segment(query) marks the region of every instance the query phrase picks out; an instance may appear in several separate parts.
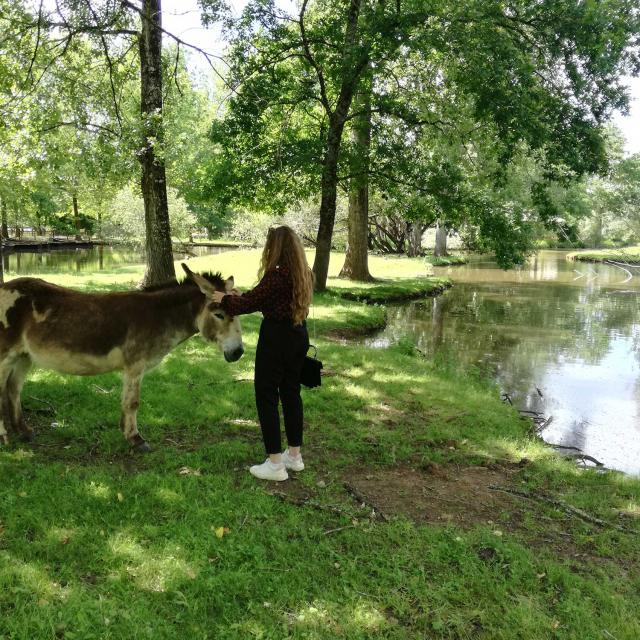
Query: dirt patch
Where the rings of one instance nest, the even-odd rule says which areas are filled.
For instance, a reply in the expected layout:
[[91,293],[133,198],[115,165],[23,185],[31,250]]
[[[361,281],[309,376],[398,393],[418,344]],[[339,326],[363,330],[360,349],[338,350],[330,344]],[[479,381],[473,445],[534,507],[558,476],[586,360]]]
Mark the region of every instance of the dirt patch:
[[357,472],[349,476],[347,483],[358,494],[364,497],[375,509],[388,516],[405,516],[416,522],[445,525],[452,524],[465,529],[479,524],[499,525],[509,529],[515,527],[520,519],[516,501],[509,496],[492,491],[488,486],[508,484],[513,471],[505,469],[492,469],[477,466],[467,467],[442,466],[431,464],[424,470],[397,468],[379,470],[374,473],[370,470]]
[[605,567],[612,563],[626,569],[627,561],[622,558],[612,559],[600,556],[589,537],[584,537],[585,528],[594,526],[563,514],[546,505],[499,491],[491,490],[490,486],[518,487],[517,474],[522,464],[503,463],[491,467],[443,465],[430,463],[423,468],[358,469],[345,476],[344,486],[354,500],[371,508],[384,520],[397,516],[405,517],[417,523],[439,526],[453,526],[465,530],[478,526],[489,526],[497,536],[508,534],[541,552],[564,557],[575,572],[586,571],[595,564]]

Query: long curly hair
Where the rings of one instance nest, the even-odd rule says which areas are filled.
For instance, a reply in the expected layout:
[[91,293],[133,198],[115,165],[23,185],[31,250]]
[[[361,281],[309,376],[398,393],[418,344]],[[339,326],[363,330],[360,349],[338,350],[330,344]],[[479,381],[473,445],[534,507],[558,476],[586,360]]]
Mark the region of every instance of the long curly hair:
[[312,298],[314,281],[312,272],[308,264],[302,243],[299,237],[290,227],[284,225],[269,229],[266,242],[263,251],[258,275],[259,279],[268,271],[274,269],[278,266],[287,268],[290,272],[293,284],[293,291],[291,311],[294,324],[300,324],[305,320],[308,314]]

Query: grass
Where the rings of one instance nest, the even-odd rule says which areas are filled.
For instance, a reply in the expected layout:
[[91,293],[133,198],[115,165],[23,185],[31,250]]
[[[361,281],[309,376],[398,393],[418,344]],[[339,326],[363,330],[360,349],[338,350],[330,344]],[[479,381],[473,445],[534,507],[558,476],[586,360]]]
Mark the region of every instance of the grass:
[[[241,361],[227,365],[214,348],[195,338],[185,343],[144,379],[139,417],[142,432],[156,449],[145,457],[130,454],[118,429],[120,383],[117,374],[85,379],[36,370],[22,393],[29,418],[39,429],[36,444],[0,449],[0,638],[70,638],[352,639],[475,638],[639,638],[640,581],[638,536],[584,522],[550,506],[507,496],[482,517],[457,520],[447,516],[477,508],[458,479],[473,471],[520,490],[559,497],[574,506],[612,522],[637,529],[640,516],[640,482],[621,475],[578,470],[528,435],[527,424],[499,400],[497,391],[473,375],[421,358],[407,342],[380,351],[330,339],[337,329],[375,326],[384,309],[326,295],[319,297],[315,306],[319,353],[329,372],[321,388],[305,392],[307,470],[276,488],[253,480],[245,468],[264,456],[253,404],[252,368],[259,318],[242,320],[247,353]],[[245,287],[254,282],[258,251],[242,251],[191,260],[192,269],[218,268]],[[141,268],[122,268],[109,273],[50,278],[82,288],[115,288],[140,278]],[[424,271],[423,260],[372,261],[375,274],[416,278]],[[378,479],[387,485],[386,499],[361,488]],[[460,488],[456,493],[431,496],[436,482]],[[420,514],[412,507],[430,499],[433,510]]]
[[253,243],[245,241],[231,239],[221,238],[211,239],[211,240],[199,238],[195,239],[193,243],[184,243],[187,244],[192,244],[196,246],[200,245],[207,246],[213,245],[218,246],[243,247],[254,247]]
[[608,260],[631,263],[633,264],[640,263],[640,245],[622,248],[597,250],[591,250],[572,252],[566,255],[567,259],[573,260],[593,262],[602,262]]
[[437,256],[431,255],[425,256],[425,261],[429,264],[433,266],[454,266],[463,265],[468,263],[468,258],[464,256],[459,255]]

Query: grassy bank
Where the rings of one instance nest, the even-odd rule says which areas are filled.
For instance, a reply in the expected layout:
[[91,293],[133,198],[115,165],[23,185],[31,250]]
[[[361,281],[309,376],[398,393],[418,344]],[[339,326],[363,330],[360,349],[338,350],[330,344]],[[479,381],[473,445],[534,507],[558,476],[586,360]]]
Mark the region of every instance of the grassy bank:
[[436,256],[430,255],[425,257],[425,261],[429,264],[433,266],[456,266],[463,265],[468,263],[468,258],[464,256],[460,255]]
[[[403,638],[635,638],[640,635],[638,537],[622,529],[640,528],[640,483],[620,475],[581,471],[557,457],[528,434],[528,427],[487,383],[419,357],[406,343],[378,351],[329,339],[337,329],[375,326],[383,320],[384,309],[326,295],[318,298],[315,310],[318,351],[329,373],[320,389],[305,392],[307,470],[277,487],[252,480],[245,468],[264,456],[253,404],[252,368],[259,318],[242,320],[247,353],[239,362],[227,365],[216,351],[197,338],[186,342],[145,378],[138,421],[156,451],[143,457],[130,454],[118,430],[120,382],[117,374],[85,379],[35,371],[22,394],[29,420],[38,427],[37,443],[0,450],[0,638],[209,638],[213,639],[282,638],[328,639]],[[243,251],[190,261],[192,269],[218,268],[245,287],[254,281],[258,252]],[[80,287],[109,289],[139,279],[139,267],[104,274],[50,278]],[[372,270],[381,277],[419,277],[424,271],[423,260],[373,261]],[[540,497],[556,499],[611,523],[602,527]]]
[[619,262],[624,262],[632,264],[640,264],[640,245],[615,249],[589,250],[573,252],[566,255],[567,259],[574,260],[592,262],[603,262],[609,260]]
[[401,280],[393,281],[384,280],[371,283],[356,283],[349,281],[333,281],[328,289],[329,293],[348,300],[353,300],[373,304],[382,304],[426,297],[440,294],[452,284],[448,279],[431,277],[424,278],[405,278]]

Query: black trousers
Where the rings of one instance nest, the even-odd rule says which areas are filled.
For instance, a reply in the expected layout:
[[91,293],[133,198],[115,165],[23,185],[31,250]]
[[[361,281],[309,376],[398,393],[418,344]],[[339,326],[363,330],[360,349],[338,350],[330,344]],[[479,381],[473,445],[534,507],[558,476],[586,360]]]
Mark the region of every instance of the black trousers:
[[257,411],[267,454],[282,452],[279,413],[279,401],[281,401],[286,434],[289,446],[301,446],[303,437],[303,405],[300,393],[300,376],[309,341],[306,324],[295,325],[290,321],[279,321],[264,319],[261,324],[256,354],[254,382]]

